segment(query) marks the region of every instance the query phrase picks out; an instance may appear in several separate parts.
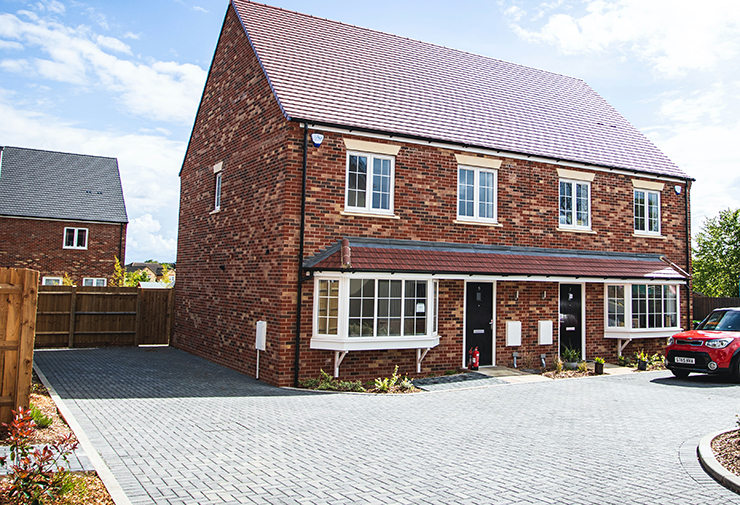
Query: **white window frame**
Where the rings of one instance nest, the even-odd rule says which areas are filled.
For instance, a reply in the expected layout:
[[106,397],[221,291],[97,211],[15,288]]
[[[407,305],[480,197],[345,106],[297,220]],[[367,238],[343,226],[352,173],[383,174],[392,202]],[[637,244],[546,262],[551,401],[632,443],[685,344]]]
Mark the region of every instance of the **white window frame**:
[[[668,337],[682,330],[680,326],[681,322],[681,286],[679,283],[667,282],[647,282],[634,281],[630,282],[609,282],[604,284],[604,329],[606,338],[619,338],[623,339],[632,338]],[[676,286],[676,326],[670,327],[648,328],[633,328],[632,323],[632,288],[634,285],[657,286]],[[609,302],[608,289],[611,286],[622,286],[624,289],[624,309],[625,325],[622,327],[613,327],[609,326],[608,307]]]
[[[84,277],[82,286],[101,287],[107,287],[107,279],[105,278],[96,278]],[[92,283],[88,284],[88,282],[89,281]]]
[[[466,165],[458,165],[457,180],[457,221],[483,222],[486,223],[497,224],[498,190],[498,170]],[[473,216],[462,215],[460,212],[460,175],[462,170],[470,171],[474,171],[474,179],[473,190],[474,194],[473,205]],[[480,217],[480,173],[488,173],[493,175],[493,218]]]
[[[385,155],[376,153],[348,150],[346,157],[345,182],[345,212],[385,215],[394,215],[395,162],[395,156]],[[375,159],[386,160],[390,161],[390,174],[389,205],[389,209],[372,208],[373,193],[372,184],[373,176],[372,172]],[[350,160],[351,156],[367,157],[367,166],[365,192],[365,206],[350,206],[349,202]]]
[[[635,188],[633,195],[633,218],[634,230],[636,234],[654,235],[658,236],[661,235],[661,192],[642,188]],[[650,194],[657,196],[657,209],[658,213],[657,220],[657,231],[648,230],[649,226],[649,211],[650,207],[648,203]],[[637,192],[641,192],[645,194],[645,214],[644,218],[645,228],[641,229],[637,228]]]
[[223,173],[219,172],[215,174],[215,193],[214,206],[214,210],[217,211],[221,209],[222,180],[222,174]]
[[[65,227],[63,237],[63,249],[68,249],[87,250],[89,242],[89,228],[81,228]],[[67,244],[67,234],[68,230],[74,230],[74,234],[73,243],[75,245],[69,246]],[[77,245],[79,238],[79,232],[84,230],[85,234],[85,242],[84,246],[79,246]]]
[[[557,204],[558,226],[560,229],[573,230],[592,230],[592,205],[591,182],[586,180],[581,180],[560,178],[558,182],[558,200]],[[577,185],[587,186],[588,194],[588,225],[586,226],[577,224]],[[562,196],[561,191],[561,186],[563,183],[570,184],[572,189],[571,197],[572,199],[571,213],[572,217],[572,224],[565,224],[560,221],[561,201]]]
[[62,277],[48,276],[49,277],[46,276],[42,278],[42,285],[47,286],[59,286],[63,285],[63,281]]
[[[316,274],[313,305],[313,326],[311,344],[311,349],[325,349],[339,351],[400,349],[415,349],[436,347],[439,343],[439,338],[435,326],[435,317],[438,300],[438,283],[428,275],[416,274],[401,275],[386,273],[355,273],[353,274]],[[425,323],[426,333],[421,335],[349,337],[349,304],[350,280],[375,280],[375,289],[373,315],[374,319],[374,333],[377,334],[378,302],[377,280],[399,280],[403,282],[403,290],[401,320],[401,327],[403,333],[406,280],[425,281],[427,284],[425,302],[426,306]],[[319,297],[318,280],[339,280],[338,328],[337,335],[327,335],[318,333]]]

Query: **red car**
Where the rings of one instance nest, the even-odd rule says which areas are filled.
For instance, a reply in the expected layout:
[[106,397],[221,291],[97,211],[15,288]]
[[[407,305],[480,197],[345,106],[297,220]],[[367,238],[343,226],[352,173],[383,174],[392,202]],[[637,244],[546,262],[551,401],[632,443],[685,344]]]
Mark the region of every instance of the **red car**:
[[731,374],[735,382],[740,382],[740,308],[723,308],[716,309],[692,330],[677,334],[668,339],[666,365],[677,378],[686,378],[691,372],[715,374]]

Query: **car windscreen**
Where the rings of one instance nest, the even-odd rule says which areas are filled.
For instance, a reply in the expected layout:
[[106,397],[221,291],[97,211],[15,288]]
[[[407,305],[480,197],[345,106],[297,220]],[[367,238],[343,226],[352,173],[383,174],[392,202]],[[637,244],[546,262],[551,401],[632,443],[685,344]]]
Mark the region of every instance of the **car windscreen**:
[[716,331],[740,331],[740,312],[736,311],[718,311],[712,313],[701,323],[697,329],[701,330]]

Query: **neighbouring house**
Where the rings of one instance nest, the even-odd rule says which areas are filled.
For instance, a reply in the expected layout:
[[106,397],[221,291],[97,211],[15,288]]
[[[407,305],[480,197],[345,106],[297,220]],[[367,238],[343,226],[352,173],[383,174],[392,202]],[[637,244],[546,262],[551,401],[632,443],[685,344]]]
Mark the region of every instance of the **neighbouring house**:
[[152,282],[161,282],[170,283],[175,281],[175,271],[174,267],[169,269],[165,272],[164,265],[156,262],[133,262],[124,266],[127,273],[133,273],[144,270]]
[[266,321],[266,344],[259,361],[259,378],[284,387],[326,371],[347,380],[389,376],[395,366],[412,376],[467,366],[470,349],[479,348],[482,365],[535,366],[544,360],[549,366],[565,348],[576,349],[583,358],[603,357],[612,362],[622,353],[662,351],[668,336],[690,325],[689,189],[693,180],[582,80],[418,41],[246,1],[232,0],[228,7],[182,168],[174,346],[245,373],[256,372],[255,329],[258,321]]
[[41,271],[41,283],[45,285],[61,285],[65,276],[79,286],[106,286],[114,271],[115,256],[124,262],[126,230],[128,221],[117,160],[113,158],[13,147],[0,147],[0,266],[35,269]]

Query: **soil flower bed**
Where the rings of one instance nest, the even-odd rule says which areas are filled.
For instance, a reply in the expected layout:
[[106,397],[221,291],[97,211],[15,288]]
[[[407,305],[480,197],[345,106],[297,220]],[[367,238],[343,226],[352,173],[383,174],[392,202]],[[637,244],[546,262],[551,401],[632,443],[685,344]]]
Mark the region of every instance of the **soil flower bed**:
[[740,476],[740,430],[734,430],[722,434],[714,438],[711,443],[712,450],[717,461],[726,469],[735,475]]
[[[67,435],[75,436],[72,431],[59,414],[56,405],[46,389],[34,372],[30,401],[43,415],[51,419],[51,424],[45,428],[35,427],[27,442],[32,445],[42,445],[58,442]],[[70,472],[71,490],[62,496],[52,500],[46,500],[43,504],[50,505],[115,505],[104,485],[95,472]],[[9,496],[10,477],[2,475],[0,479],[0,504],[10,504],[15,503]],[[0,428],[0,445],[9,445],[8,435],[5,429]]]

